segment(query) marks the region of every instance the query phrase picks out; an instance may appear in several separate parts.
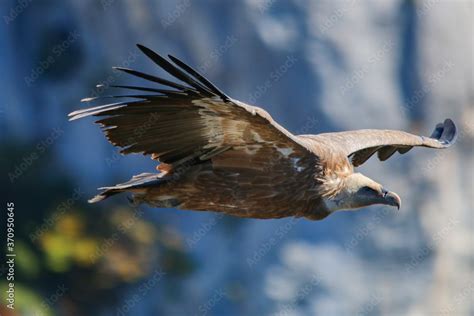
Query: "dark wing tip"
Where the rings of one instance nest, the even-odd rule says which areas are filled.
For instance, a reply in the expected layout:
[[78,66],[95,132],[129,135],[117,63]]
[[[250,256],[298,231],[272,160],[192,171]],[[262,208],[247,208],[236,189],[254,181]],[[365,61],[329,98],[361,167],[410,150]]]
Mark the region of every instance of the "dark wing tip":
[[179,59],[171,55],[168,55],[168,56],[172,62],[192,76],[205,86],[208,89],[215,94],[221,97],[223,101],[228,101],[229,97],[212,83],[197,71]]
[[162,61],[164,60],[164,58],[155,52],[151,49],[145,46],[140,44],[136,44],[137,47],[146,55],[153,60],[157,60]]
[[136,44],[139,49],[147,56],[159,66],[176,78],[188,84],[202,93],[210,95],[216,95],[220,97],[225,101],[229,101],[229,97],[196,70],[179,59],[171,55],[168,56],[172,63],[167,60],[152,50],[140,44]]
[[431,136],[431,138],[433,138],[437,140],[445,147],[449,147],[455,143],[457,139],[458,133],[457,128],[455,124],[452,120],[448,118],[442,123],[437,124]]
[[146,50],[152,50],[150,49],[145,46],[141,44],[137,43],[136,45],[139,49],[143,51]]
[[146,54],[150,52],[153,53],[154,53],[151,49],[145,46],[138,43],[136,45],[139,50]]

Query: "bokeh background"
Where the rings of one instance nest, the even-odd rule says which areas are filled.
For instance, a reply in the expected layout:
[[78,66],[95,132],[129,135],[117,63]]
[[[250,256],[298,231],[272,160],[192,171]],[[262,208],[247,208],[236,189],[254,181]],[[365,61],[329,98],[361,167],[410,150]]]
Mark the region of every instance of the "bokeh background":
[[[0,168],[4,176],[1,198],[16,204],[16,308],[13,312],[1,304],[1,315],[474,315],[473,162],[474,113],[473,68],[473,2],[468,0],[361,0],[335,1],[291,0],[200,1],[108,0],[92,1],[6,0],[0,2],[0,87]],[[78,101],[84,97],[113,93],[110,84],[140,84],[140,80],[112,70],[115,65],[163,75],[135,46],[139,42],[161,53],[175,55],[201,71],[220,88],[234,98],[266,108],[278,122],[296,134],[303,134],[363,128],[394,128],[429,135],[436,123],[450,116],[457,124],[460,132],[457,144],[447,151],[419,149],[382,163],[373,158],[360,170],[402,196],[403,206],[399,212],[383,207],[370,207],[357,212],[339,212],[320,222],[295,219],[265,220],[240,219],[212,213],[176,211],[172,209],[132,208],[123,195],[92,206],[86,202],[100,186],[126,181],[134,174],[153,171],[156,163],[140,155],[121,157],[91,120],[67,122],[67,112],[86,106]],[[3,260],[0,266],[2,294],[6,288],[6,267]]]

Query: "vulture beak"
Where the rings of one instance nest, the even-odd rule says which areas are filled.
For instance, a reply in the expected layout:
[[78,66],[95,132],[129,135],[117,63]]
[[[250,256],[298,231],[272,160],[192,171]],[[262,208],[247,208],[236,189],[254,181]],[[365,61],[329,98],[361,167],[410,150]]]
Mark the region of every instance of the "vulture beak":
[[401,205],[401,200],[399,196],[396,193],[385,190],[383,190],[383,197],[385,201],[385,204],[398,207],[396,208],[399,209],[400,209]]

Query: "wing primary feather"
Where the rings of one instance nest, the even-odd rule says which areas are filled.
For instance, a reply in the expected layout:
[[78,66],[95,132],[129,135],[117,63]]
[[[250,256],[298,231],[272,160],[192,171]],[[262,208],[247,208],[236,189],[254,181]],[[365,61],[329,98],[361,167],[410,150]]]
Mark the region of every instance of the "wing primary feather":
[[80,100],[80,102],[89,102],[98,100],[102,99],[113,98],[130,98],[147,99],[158,96],[160,95],[105,95],[103,96],[91,97],[85,98]]
[[400,154],[404,154],[411,150],[414,147],[412,146],[408,146],[406,147],[400,147],[399,146],[398,151]]
[[[186,96],[197,96],[200,94],[194,90],[190,89],[182,90],[178,90],[160,89],[144,87],[135,86],[121,85],[110,85],[110,87],[127,89],[141,91],[152,92],[161,93],[162,95],[171,96],[181,96],[179,97]],[[156,95],[153,96],[156,97]]]
[[225,101],[229,100],[229,97],[203,76],[191,67],[172,55],[168,55],[169,58],[178,66],[190,74],[195,78],[201,82],[208,88],[223,99]]
[[447,118],[444,122],[443,127],[443,132],[439,140],[447,147],[451,146],[456,141],[458,134],[456,126],[452,120]]
[[124,85],[111,85],[108,87],[117,88],[126,89],[140,91],[153,92],[160,93],[164,93],[161,91],[167,91],[167,90],[152,88],[136,86]]
[[125,107],[131,104],[140,103],[144,102],[141,100],[142,101],[126,102],[121,102],[108,104],[94,107],[81,110],[74,111],[67,115],[70,117],[69,121],[71,121],[79,119],[88,116],[100,114],[106,112],[117,109]]
[[190,88],[186,86],[164,79],[147,74],[134,70],[126,68],[120,67],[113,67],[113,69],[119,70],[146,80],[154,82],[171,87],[182,90],[189,90]]
[[435,128],[435,129],[430,137],[440,142],[444,147],[448,147],[455,143],[455,142],[457,138],[458,134],[456,126],[452,120],[451,119],[447,119],[442,123],[438,123]]
[[397,147],[395,146],[385,146],[378,150],[378,157],[380,161],[384,161],[391,157],[396,151],[397,153]]
[[209,89],[198,82],[194,80],[194,79],[187,75],[168,61],[150,49],[142,45],[138,44],[137,43],[137,47],[154,62],[170,74],[180,80],[192,86],[202,92],[210,96],[213,93]]
[[83,109],[74,111],[68,114],[69,117],[71,117],[87,112],[95,110],[112,106],[124,104],[128,104],[125,102],[120,102],[118,103],[114,103],[102,105],[90,108]]
[[434,131],[433,132],[430,137],[431,138],[439,140],[443,132],[443,125],[442,123],[438,123],[435,127]]

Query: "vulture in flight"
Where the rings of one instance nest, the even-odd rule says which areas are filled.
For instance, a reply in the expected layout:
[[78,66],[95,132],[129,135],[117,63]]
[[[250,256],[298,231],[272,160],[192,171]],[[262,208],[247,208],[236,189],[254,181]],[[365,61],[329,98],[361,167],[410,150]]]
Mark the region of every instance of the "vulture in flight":
[[[405,154],[416,146],[443,149],[453,144],[457,136],[456,126],[450,118],[438,124],[430,137],[418,136],[402,131],[369,129],[313,135],[294,135],[280,125],[263,109],[243,103],[228,96],[198,72],[177,58],[169,55],[169,61],[141,44],[136,46],[157,65],[177,79],[180,83],[130,69],[117,67],[121,71],[159,85],[154,87],[116,85],[112,87],[138,91],[128,95],[106,96],[126,100],[75,111],[69,114],[70,121],[95,115],[108,140],[114,145],[120,147],[123,154],[140,153],[160,162],[155,173],[144,173],[134,176],[127,182],[113,186],[100,188],[101,193],[88,202],[94,203],[121,192],[131,192],[133,203],[144,203],[157,207],[170,207],[189,210],[225,212],[234,216],[265,219],[293,216],[319,220],[338,210],[350,210],[376,204],[383,204],[400,208],[401,201],[398,195],[385,189],[382,185],[354,170],[376,153],[380,161],[385,161],[395,153]],[[98,98],[85,98],[86,103]]]

